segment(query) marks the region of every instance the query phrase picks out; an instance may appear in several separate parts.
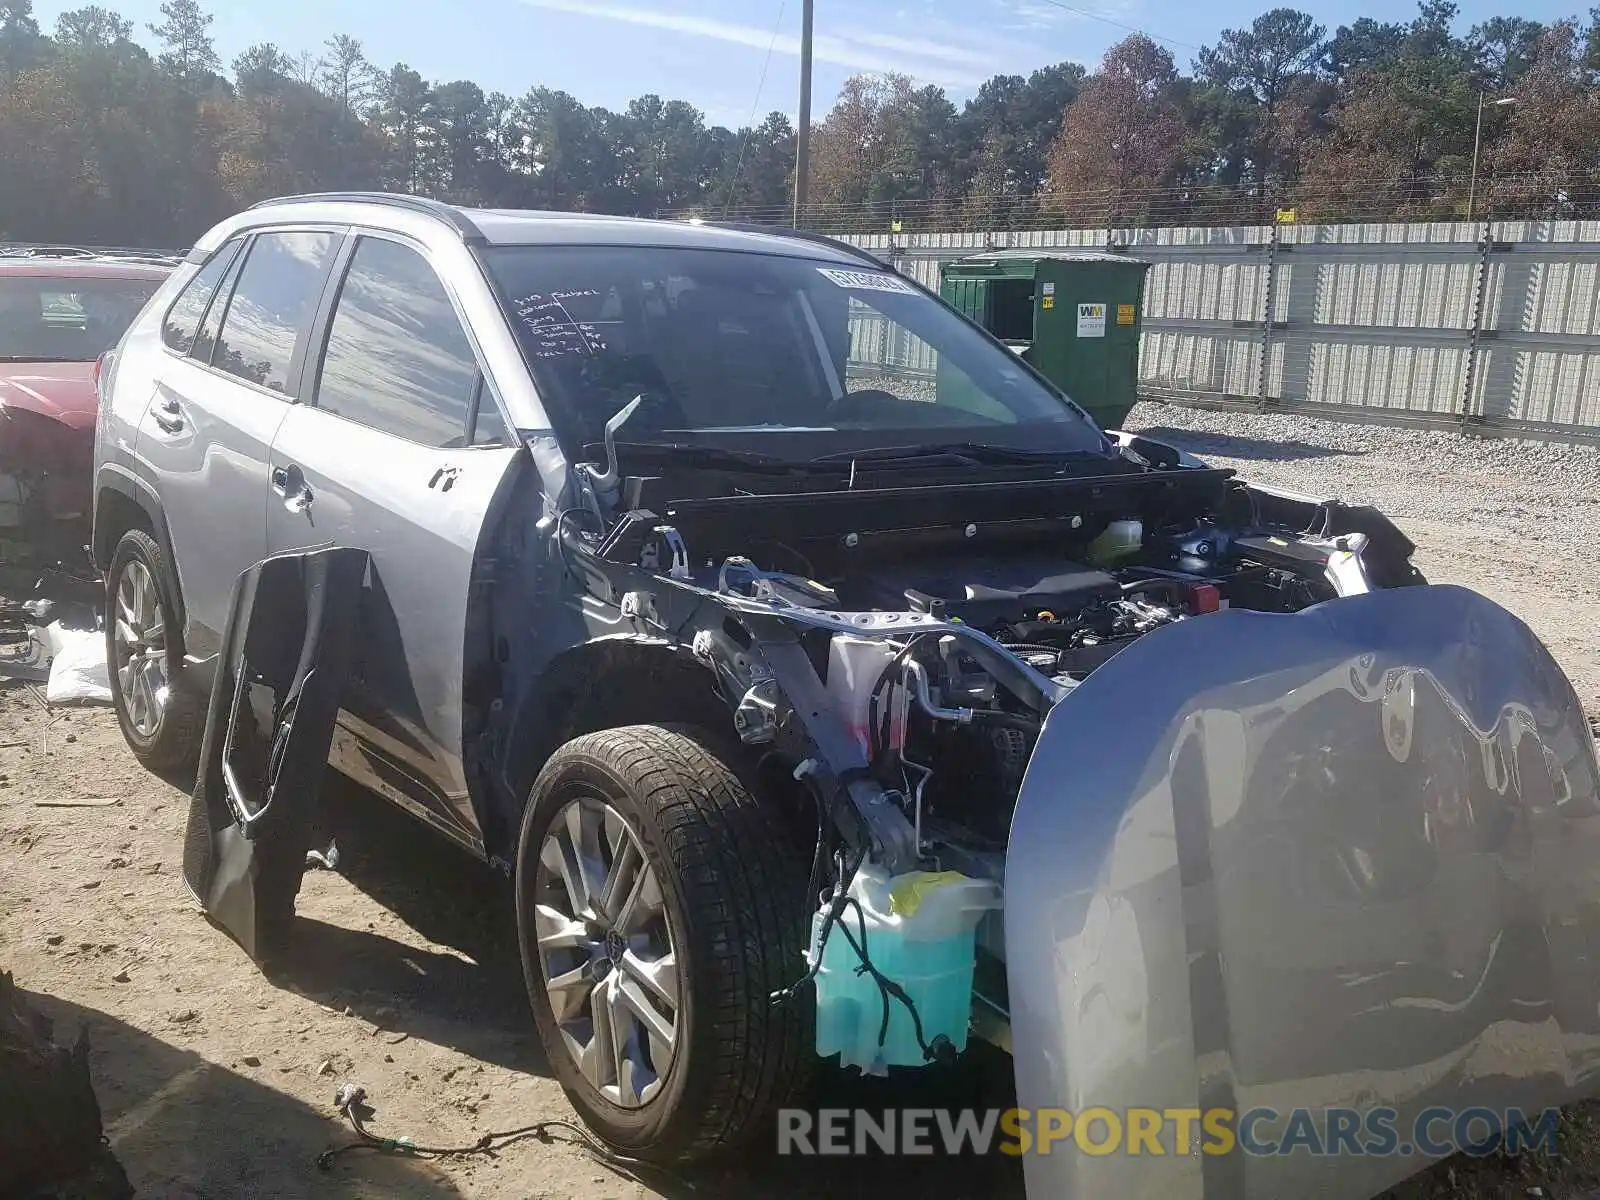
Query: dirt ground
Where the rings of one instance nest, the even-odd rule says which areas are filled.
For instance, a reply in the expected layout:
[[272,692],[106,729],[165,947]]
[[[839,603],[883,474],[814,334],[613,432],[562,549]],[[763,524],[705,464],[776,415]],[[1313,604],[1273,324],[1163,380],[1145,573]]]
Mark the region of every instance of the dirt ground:
[[[182,885],[179,864],[187,791],[144,772],[126,751],[109,709],[46,710],[37,688],[0,685],[0,958],[69,1039],[85,1021],[93,1040],[92,1067],[113,1145],[143,1197],[466,1197],[483,1198],[753,1195],[795,1197],[879,1194],[887,1187],[940,1196],[1021,1196],[1020,1174],[1012,1163],[780,1161],[770,1156],[708,1175],[625,1178],[567,1144],[520,1143],[499,1153],[428,1162],[363,1153],[344,1155],[323,1172],[314,1163],[322,1149],[350,1140],[330,1103],[340,1083],[359,1080],[370,1093],[375,1132],[437,1143],[470,1143],[481,1133],[572,1114],[540,1056],[522,990],[505,885],[407,818],[343,784],[333,798],[341,870],[309,872],[301,895],[302,943],[292,968],[270,980],[201,915]],[[1599,592],[1587,563],[1555,563],[1447,525],[1410,525],[1422,568],[1436,581],[1466,582],[1525,616],[1561,659],[1592,711],[1600,709],[1600,635],[1592,617]],[[1600,1186],[1600,1138],[1593,1113],[1577,1110],[1563,1131],[1564,1163],[1441,1164],[1403,1195],[1579,1197]],[[981,1059],[957,1077],[925,1083],[909,1102],[924,1106],[980,1086],[986,1102],[1004,1103],[1003,1065]],[[835,1083],[844,1102],[879,1104],[896,1097],[871,1087]]]
[[[187,790],[144,772],[127,752],[110,709],[47,709],[33,687],[0,683],[0,964],[57,1025],[57,1041],[69,1042],[86,1022],[92,1039],[91,1068],[113,1146],[141,1196],[188,1200],[252,1197],[580,1198],[778,1195],[800,1197],[881,1194],[888,1168],[896,1181],[952,1196],[1021,1196],[1020,1176],[1013,1163],[860,1165],[779,1162],[772,1156],[708,1174],[627,1179],[568,1144],[525,1141],[494,1156],[474,1155],[436,1163],[362,1153],[340,1156],[326,1172],[314,1165],[324,1148],[353,1140],[331,1104],[339,1084],[359,1081],[369,1092],[374,1132],[427,1144],[470,1145],[480,1134],[573,1115],[542,1059],[523,992],[507,885],[397,810],[342,782],[332,784],[339,872],[309,871],[296,906],[301,919],[293,965],[269,979],[199,911],[181,881],[181,841],[188,804]],[[1004,1104],[1003,1060],[993,1054],[928,1090],[902,1096],[875,1083],[839,1103],[956,1103],[971,1091]]]

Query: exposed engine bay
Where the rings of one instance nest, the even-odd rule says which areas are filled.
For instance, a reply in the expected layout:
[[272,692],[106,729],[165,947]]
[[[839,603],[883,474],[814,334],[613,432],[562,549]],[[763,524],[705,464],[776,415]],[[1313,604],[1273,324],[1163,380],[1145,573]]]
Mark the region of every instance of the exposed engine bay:
[[[675,496],[672,483],[587,468],[603,530],[568,529],[568,563],[594,598],[615,605],[640,634],[686,648],[715,675],[741,740],[811,796],[817,831],[811,889],[818,899],[812,972],[815,976],[829,935],[869,875],[885,886],[914,877],[979,881],[997,897],[977,919],[971,995],[978,1030],[1009,1049],[1002,891],[1012,813],[1045,716],[1114,655],[1155,631],[1234,607],[1282,614],[1374,588],[1424,582],[1409,562],[1412,545],[1376,511],[1247,486],[1223,470],[1178,465],[1170,448],[1135,440],[1136,453],[1106,460],[1089,476],[1021,469],[968,485],[849,480],[849,486]],[[920,1057],[873,1059],[843,1059],[864,1066],[907,1065]],[[948,1051],[925,1039],[920,1019],[915,1037],[928,1060]],[[891,986],[881,983],[887,1032]]]

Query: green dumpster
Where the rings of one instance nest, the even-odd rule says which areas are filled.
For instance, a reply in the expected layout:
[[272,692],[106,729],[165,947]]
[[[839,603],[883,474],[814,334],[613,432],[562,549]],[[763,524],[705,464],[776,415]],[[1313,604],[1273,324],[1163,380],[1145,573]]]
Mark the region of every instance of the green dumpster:
[[1119,428],[1136,400],[1141,309],[1145,276],[1152,264],[1122,255],[1095,251],[1018,249],[985,253],[947,264],[942,271],[942,299],[988,329],[1087,410],[1103,428]]

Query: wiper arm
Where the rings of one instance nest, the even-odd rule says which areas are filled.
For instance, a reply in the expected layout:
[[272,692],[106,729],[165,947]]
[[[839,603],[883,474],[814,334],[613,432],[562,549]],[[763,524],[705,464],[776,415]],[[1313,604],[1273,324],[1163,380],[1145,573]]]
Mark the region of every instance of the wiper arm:
[[1073,459],[1105,457],[1090,451],[1040,451],[967,442],[951,442],[868,448],[834,452],[811,459],[813,463],[844,461],[888,461],[943,457],[958,458],[981,464],[1035,464],[1064,462]]
[[636,460],[671,462],[682,466],[784,473],[808,470],[811,465],[757,452],[735,450],[692,443],[670,442],[616,442],[617,450],[625,457]]

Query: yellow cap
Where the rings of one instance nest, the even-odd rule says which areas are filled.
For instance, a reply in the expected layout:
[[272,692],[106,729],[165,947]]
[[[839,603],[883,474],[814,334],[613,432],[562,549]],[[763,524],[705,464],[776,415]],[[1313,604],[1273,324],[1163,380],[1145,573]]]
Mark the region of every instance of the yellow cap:
[[891,914],[909,918],[915,916],[923,900],[932,892],[949,884],[965,882],[968,877],[956,871],[930,872],[910,872],[898,878],[890,889],[889,896]]

